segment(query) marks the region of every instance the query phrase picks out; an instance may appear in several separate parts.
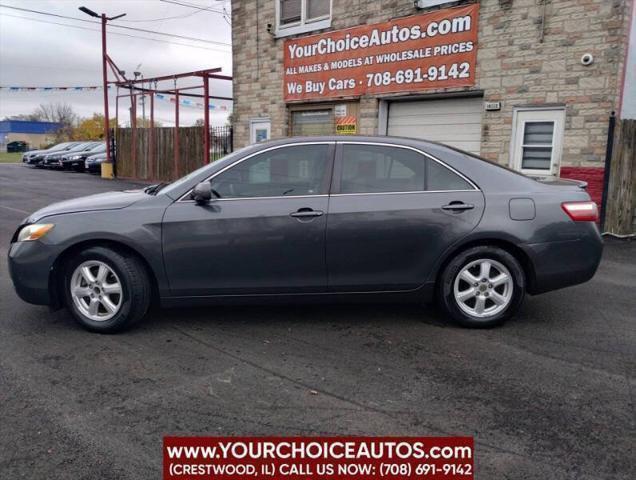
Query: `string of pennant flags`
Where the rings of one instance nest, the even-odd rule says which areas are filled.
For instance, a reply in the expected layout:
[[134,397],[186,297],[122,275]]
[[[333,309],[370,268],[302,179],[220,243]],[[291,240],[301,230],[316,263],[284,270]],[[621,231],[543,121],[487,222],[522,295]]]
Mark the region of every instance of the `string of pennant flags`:
[[[181,106],[197,108],[203,108],[203,103],[193,101],[189,99],[179,99],[179,105]],[[223,105],[210,103],[207,107],[211,110],[228,111],[232,109],[227,105]],[[168,96],[164,94],[155,93],[155,98],[172,103],[176,103],[176,98],[172,96]]]
[[[14,86],[0,86],[0,90],[4,90],[12,92],[31,92],[36,91],[40,92],[59,91],[91,91],[102,90],[104,86],[87,86],[65,87],[36,87]],[[200,109],[204,107],[204,104],[200,102],[196,102],[186,98],[178,100],[180,106],[196,108]],[[215,111],[229,111],[233,108],[227,105],[212,103],[208,103],[208,109]],[[156,99],[168,102],[175,104],[176,98],[172,96],[158,93],[154,93]],[[116,87],[110,86],[106,87],[110,90]]]
[[[66,87],[42,87],[8,86],[0,86],[0,90],[6,90],[18,92],[19,91],[85,91],[98,90],[103,89],[103,86],[88,86]],[[108,89],[111,89],[111,86],[108,86]]]

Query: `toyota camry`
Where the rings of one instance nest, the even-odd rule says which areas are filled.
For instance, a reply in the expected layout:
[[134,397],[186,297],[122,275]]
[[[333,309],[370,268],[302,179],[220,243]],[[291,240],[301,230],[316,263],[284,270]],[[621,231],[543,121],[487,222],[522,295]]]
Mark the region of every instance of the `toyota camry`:
[[467,327],[488,327],[500,324],[518,311],[526,294],[534,295],[588,281],[594,274],[601,258],[602,240],[596,225],[598,211],[581,182],[565,181],[540,182],[451,147],[413,139],[382,137],[311,137],[279,140],[243,148],[172,183],[154,185],[141,190],[104,193],[53,204],[32,214],[16,229],[9,251],[10,273],[18,295],[27,302],[66,308],[81,325],[95,332],[115,332],[143,318],[152,302],[163,306],[198,305],[212,302],[331,301],[337,299],[409,301],[426,303],[436,300],[445,316]]

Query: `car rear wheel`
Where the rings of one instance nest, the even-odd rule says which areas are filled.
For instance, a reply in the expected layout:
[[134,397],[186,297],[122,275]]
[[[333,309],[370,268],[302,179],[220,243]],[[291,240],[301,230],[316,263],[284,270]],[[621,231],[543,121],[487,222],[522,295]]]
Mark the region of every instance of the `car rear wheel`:
[[113,333],[129,327],[144,316],[150,304],[151,288],[145,268],[136,257],[104,247],[91,247],[76,255],[67,263],[64,278],[64,289],[67,307],[78,322],[88,330],[104,333]]
[[520,307],[525,295],[525,275],[521,266],[514,256],[501,248],[488,246],[478,246],[459,253],[444,269],[438,290],[438,300],[444,312],[461,325],[468,327],[483,328],[496,326],[513,316]]

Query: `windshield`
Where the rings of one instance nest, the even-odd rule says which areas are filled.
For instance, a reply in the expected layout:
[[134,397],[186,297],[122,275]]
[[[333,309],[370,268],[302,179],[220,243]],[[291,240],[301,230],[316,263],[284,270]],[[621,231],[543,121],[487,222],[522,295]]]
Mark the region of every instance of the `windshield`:
[[88,150],[95,153],[98,153],[106,150],[105,145],[104,143],[100,143],[95,145],[94,145]]
[[46,151],[50,152],[62,150],[66,149],[69,145],[69,142],[64,142],[66,143],[62,143],[49,148],[49,149],[42,151]]
[[81,151],[85,148],[91,144],[88,143],[82,143],[75,145],[67,150],[71,152],[77,151]]

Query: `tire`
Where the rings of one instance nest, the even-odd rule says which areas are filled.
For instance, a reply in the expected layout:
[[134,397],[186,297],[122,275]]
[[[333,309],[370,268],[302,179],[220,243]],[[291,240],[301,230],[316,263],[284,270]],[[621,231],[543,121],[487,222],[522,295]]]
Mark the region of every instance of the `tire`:
[[478,246],[460,252],[446,266],[439,280],[437,291],[438,302],[445,314],[464,327],[475,328],[490,328],[501,324],[513,316],[519,309],[525,296],[526,282],[524,271],[515,257],[503,249],[492,246]]
[[[100,333],[114,333],[129,328],[143,317],[149,308],[151,297],[151,284],[145,268],[139,259],[132,255],[105,247],[91,247],[74,256],[67,262],[63,278],[63,289],[66,306],[78,323],[88,330]],[[92,306],[95,302],[100,303],[94,311]],[[93,278],[92,284],[86,278]],[[85,274],[87,267],[90,274]]]

